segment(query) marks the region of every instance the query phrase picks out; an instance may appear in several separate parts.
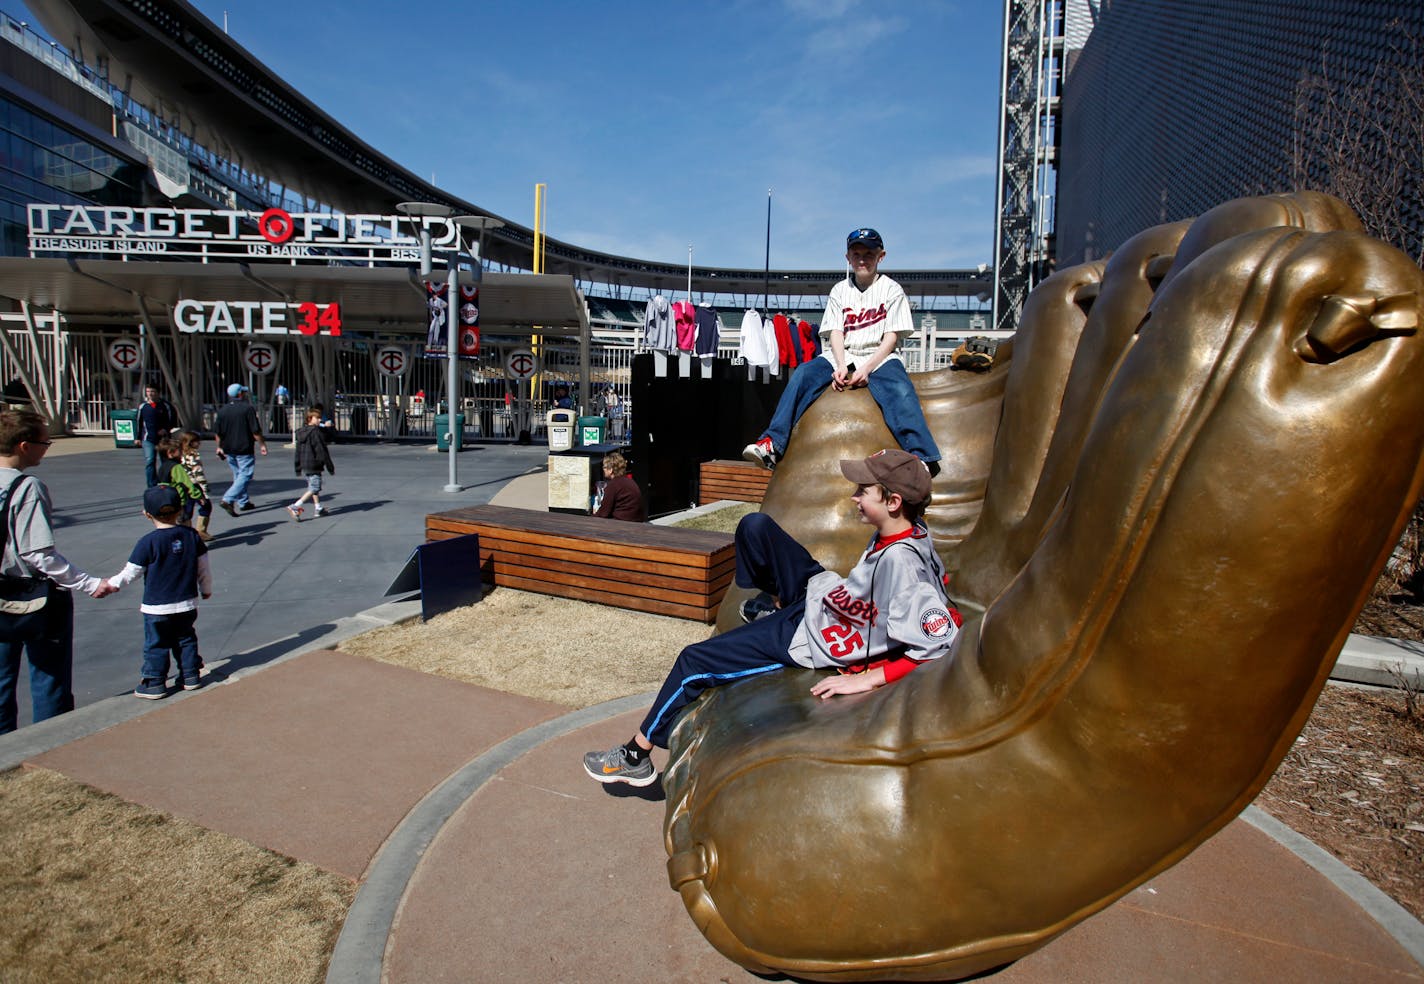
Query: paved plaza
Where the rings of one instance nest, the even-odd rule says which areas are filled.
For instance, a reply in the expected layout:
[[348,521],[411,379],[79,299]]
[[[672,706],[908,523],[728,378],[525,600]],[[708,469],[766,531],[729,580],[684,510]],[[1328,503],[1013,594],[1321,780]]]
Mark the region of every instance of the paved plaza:
[[[636,695],[579,711],[341,653],[341,638],[414,613],[414,602],[389,602],[383,591],[422,536],[425,513],[490,501],[541,508],[545,448],[484,445],[459,455],[462,492],[445,494],[447,458],[422,446],[338,445],[328,520],[294,523],[282,508],[300,489],[285,448],[259,461],[253,513],[215,519],[217,596],[203,607],[199,625],[211,675],[204,689],[156,703],[130,698],[141,636],[136,591],[78,606],[80,710],[0,738],[0,768],[35,765],[348,877],[360,886],[332,957],[328,980],[340,984],[445,980],[694,981],[753,982],[760,979],[726,960],[701,937],[667,882],[661,828],[665,805],[659,784],[642,790],[593,785],[582,773],[580,754],[626,737],[651,695]],[[1424,926],[1359,875],[1259,810],[1251,808],[1190,857],[991,979],[1004,982],[1271,981],[1282,979],[1369,982],[1424,980]],[[63,552],[98,574],[116,570],[145,526],[136,504],[143,483],[141,455],[78,439],[40,467],[56,498]],[[178,775],[148,765],[175,747],[205,748],[203,767]],[[631,947],[589,946],[612,926],[633,927]],[[1365,670],[1384,653],[1352,654],[1343,660]],[[214,493],[225,485],[226,467],[213,462]]]
[[[293,474],[293,449],[274,439],[265,458],[259,455],[250,494],[256,508],[234,519],[217,507],[211,524],[214,597],[202,604],[198,624],[201,651],[210,669],[231,673],[297,650],[329,632],[340,621],[387,601],[384,592],[423,537],[426,514],[485,503],[511,479],[546,469],[547,448],[506,444],[473,445],[456,456],[460,493],[446,493],[448,458],[430,445],[409,443],[338,443],[332,449],[337,474],[328,476],[322,498],[331,515],[295,523],[285,509],[305,489],[305,480]],[[58,548],[73,563],[99,577],[121,571],[136,541],[153,527],[142,514],[141,498],[145,485],[141,450],[115,448],[112,439],[84,437],[58,440],[34,474],[46,482],[54,502]],[[101,600],[76,596],[74,680],[78,707],[131,691],[138,682],[142,651],[141,584]],[[204,444],[204,462],[215,501],[231,481],[231,471],[215,457],[211,441]],[[19,686],[21,726],[30,722],[27,677]]]

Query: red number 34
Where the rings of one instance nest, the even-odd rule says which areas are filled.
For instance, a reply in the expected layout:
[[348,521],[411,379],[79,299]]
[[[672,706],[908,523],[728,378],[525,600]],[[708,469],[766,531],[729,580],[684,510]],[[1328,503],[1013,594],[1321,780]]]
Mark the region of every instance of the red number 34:
[[332,302],[320,308],[312,302],[305,302],[298,305],[299,322],[298,327],[303,335],[317,335],[322,328],[326,328],[331,336],[339,336],[341,332],[340,303]]
[[859,631],[844,623],[837,623],[826,626],[822,631],[823,638],[829,645],[829,651],[832,656],[839,659],[844,659],[864,645],[864,641]]

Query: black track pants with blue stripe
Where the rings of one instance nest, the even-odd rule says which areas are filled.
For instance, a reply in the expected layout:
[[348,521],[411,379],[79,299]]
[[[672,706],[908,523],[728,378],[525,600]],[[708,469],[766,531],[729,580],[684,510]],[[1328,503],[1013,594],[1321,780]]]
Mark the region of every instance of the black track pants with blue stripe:
[[743,518],[736,532],[736,582],[742,587],[766,591],[781,599],[782,607],[771,615],[685,648],[677,659],[640,729],[654,745],[665,748],[678,712],[708,689],[795,665],[788,656],[789,647],[804,615],[806,586],[811,577],[824,570],[805,549],[765,515],[756,512]]

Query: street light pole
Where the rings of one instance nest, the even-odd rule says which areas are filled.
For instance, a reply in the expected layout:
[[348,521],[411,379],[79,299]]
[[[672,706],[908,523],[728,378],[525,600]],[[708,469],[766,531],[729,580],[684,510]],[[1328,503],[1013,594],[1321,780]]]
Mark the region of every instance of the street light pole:
[[483,240],[485,230],[503,227],[504,221],[487,216],[457,215],[450,220],[455,224],[457,248],[452,254],[449,263],[448,286],[450,306],[447,311],[449,333],[448,350],[447,398],[448,416],[451,428],[449,478],[445,491],[452,493],[461,491],[457,479],[454,439],[456,423],[456,395],[458,391],[458,349],[459,317],[458,260],[463,248],[462,228],[477,229],[477,242],[472,260],[472,280],[477,289],[481,286],[483,269]]
[[460,493],[456,450],[459,338],[459,262],[462,254],[466,255],[461,228],[479,229],[479,242],[475,255],[471,256],[474,284],[478,287],[482,280],[483,233],[485,229],[502,227],[504,223],[500,220],[485,216],[455,215],[453,208],[442,204],[425,202],[403,202],[396,205],[397,211],[413,220],[421,246],[420,275],[427,280],[433,275],[429,229],[414,220],[426,217],[445,219],[451,223],[455,241],[447,256],[447,307],[447,373],[446,388],[448,468],[448,481],[443,490],[448,493]]

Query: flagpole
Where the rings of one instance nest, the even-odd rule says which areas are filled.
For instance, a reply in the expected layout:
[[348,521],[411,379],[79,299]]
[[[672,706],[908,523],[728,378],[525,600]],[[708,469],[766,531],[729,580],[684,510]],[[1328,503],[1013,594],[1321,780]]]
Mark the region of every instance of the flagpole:
[[766,243],[764,279],[763,314],[767,313],[769,286],[769,257],[770,241],[771,219],[772,189],[768,188],[767,201]]

